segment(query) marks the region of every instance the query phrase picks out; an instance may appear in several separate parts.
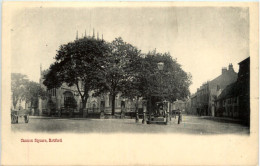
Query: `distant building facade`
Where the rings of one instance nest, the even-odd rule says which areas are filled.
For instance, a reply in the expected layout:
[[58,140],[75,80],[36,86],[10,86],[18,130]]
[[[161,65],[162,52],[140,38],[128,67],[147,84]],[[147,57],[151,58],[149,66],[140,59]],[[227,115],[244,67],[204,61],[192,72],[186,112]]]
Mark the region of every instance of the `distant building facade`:
[[171,104],[171,108],[172,110],[176,110],[185,111],[185,102],[181,100],[177,100],[172,103]]
[[[190,111],[187,113],[191,114],[196,115],[194,114],[198,114],[197,111],[197,94],[195,93],[196,94],[192,94],[190,98],[190,107],[186,108]],[[189,106],[189,104],[186,105]]]
[[225,88],[217,98],[215,104],[216,102],[217,110],[217,116],[222,116],[226,117],[239,118],[245,122],[247,124],[249,124],[250,120],[250,59],[249,57],[239,63],[239,69],[237,81],[231,84]]
[[217,97],[225,87],[232,83],[236,82],[237,78],[237,74],[234,70],[232,64],[229,64],[228,69],[226,68],[222,68],[222,72],[221,75],[212,80],[207,82],[202,85],[197,89],[196,93],[191,96],[190,113],[193,114],[201,115],[206,116],[215,116],[216,107],[215,103],[214,103],[217,98]]
[[191,98],[187,98],[189,99],[186,99],[185,104],[185,110],[187,114],[192,114],[191,105]]

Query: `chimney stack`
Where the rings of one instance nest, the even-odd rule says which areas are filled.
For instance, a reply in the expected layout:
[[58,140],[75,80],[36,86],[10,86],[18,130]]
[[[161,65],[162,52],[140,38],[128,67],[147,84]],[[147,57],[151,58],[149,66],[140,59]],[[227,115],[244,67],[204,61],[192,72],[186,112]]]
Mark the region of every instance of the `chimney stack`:
[[229,64],[229,69],[227,70],[231,71],[234,71],[232,63]]
[[222,74],[226,73],[227,72],[227,68],[225,67],[223,67],[222,70]]

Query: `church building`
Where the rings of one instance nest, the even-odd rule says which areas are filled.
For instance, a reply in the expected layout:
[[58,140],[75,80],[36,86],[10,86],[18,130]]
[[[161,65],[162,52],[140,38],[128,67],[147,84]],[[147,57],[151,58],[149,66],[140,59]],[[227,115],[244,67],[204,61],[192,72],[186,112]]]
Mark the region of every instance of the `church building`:
[[[88,113],[100,113],[100,111],[103,111],[108,114],[112,112],[112,100],[111,96],[107,93],[97,97],[92,97],[93,92],[89,92],[89,97],[87,101],[86,108],[83,108],[81,97],[79,94],[76,86],[72,86],[70,87],[64,83],[61,87],[52,89],[47,91],[47,86],[46,88],[43,83],[44,79],[44,75],[47,74],[48,70],[42,70],[42,65],[40,68],[40,78],[39,82],[41,87],[42,87],[48,92],[49,96],[46,100],[39,99],[39,114],[41,115],[46,114],[50,115],[51,114],[57,114],[61,113],[62,114],[69,113],[67,109],[65,109],[65,103],[69,101],[74,98],[77,104],[77,108],[72,111],[74,115],[78,114],[82,114],[80,111],[84,109],[88,109]],[[127,112],[134,112],[135,110],[135,106],[134,102],[128,99],[123,99],[119,93],[116,97],[115,104],[115,113],[120,113],[123,106],[125,110]],[[99,34],[97,32],[97,39],[99,38]],[[78,31],[77,33],[76,40],[78,39]],[[94,34],[94,29],[93,32],[93,37],[95,37]],[[86,31],[85,33],[85,38],[86,36]],[[103,34],[102,36],[102,41],[103,39]]]

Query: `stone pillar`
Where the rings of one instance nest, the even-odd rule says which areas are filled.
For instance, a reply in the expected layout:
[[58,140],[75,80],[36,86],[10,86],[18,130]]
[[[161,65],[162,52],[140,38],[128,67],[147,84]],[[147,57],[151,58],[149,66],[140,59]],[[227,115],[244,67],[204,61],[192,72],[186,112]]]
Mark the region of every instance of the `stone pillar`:
[[216,106],[212,105],[212,110],[211,108],[212,113],[212,117],[216,116],[215,115],[215,107]]

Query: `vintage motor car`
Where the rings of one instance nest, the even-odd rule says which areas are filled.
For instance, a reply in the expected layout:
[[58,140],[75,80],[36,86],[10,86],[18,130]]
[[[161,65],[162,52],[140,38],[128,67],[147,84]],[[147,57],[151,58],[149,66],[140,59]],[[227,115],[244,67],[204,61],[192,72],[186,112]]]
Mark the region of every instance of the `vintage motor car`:
[[150,108],[148,109],[147,116],[147,124],[157,123],[168,124],[170,120],[171,119],[170,114],[169,102],[165,100],[163,101],[151,102]]

